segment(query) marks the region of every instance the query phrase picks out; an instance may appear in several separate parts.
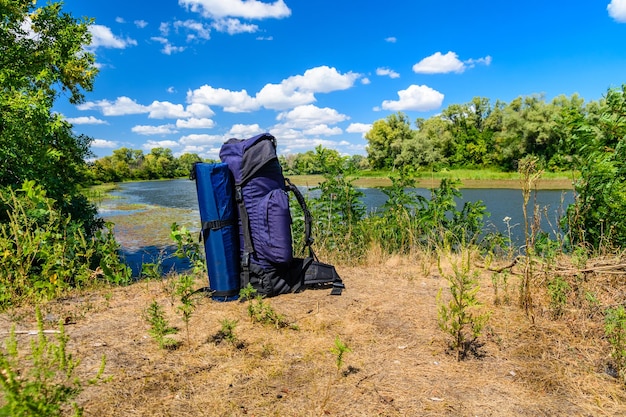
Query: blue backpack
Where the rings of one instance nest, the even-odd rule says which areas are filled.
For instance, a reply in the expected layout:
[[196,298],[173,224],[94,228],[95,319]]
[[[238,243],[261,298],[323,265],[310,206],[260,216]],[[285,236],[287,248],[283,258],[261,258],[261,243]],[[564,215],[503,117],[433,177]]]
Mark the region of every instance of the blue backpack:
[[[284,177],[276,152],[276,139],[267,132],[248,139],[231,139],[224,143],[220,151],[220,160],[227,165],[233,177],[235,203],[238,210],[240,274],[240,288],[247,287],[249,283],[260,295],[269,296],[301,291],[307,288],[332,288],[331,295],[340,295],[344,285],[334,266],[319,262],[312,248],[311,226],[312,220],[304,199],[297,187]],[[305,221],[305,249],[309,251],[307,258],[294,258],[293,253],[291,226],[292,221],[289,204],[289,192],[293,192],[304,213]]]

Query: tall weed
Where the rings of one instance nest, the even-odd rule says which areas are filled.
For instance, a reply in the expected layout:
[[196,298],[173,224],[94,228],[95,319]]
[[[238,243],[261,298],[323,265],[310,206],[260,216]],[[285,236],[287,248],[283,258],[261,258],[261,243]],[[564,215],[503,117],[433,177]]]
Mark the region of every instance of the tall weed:
[[[24,417],[41,416],[50,417],[66,415],[71,406],[74,416],[82,416],[82,409],[73,401],[82,390],[83,383],[75,374],[76,367],[79,363],[67,350],[68,337],[65,332],[63,324],[59,323],[59,332],[56,338],[56,342],[49,340],[44,331],[42,315],[39,309],[36,310],[38,327],[37,340],[31,342],[29,354],[19,348],[14,326],[3,350],[0,351],[0,386],[2,390],[2,398],[0,402],[0,416]],[[100,370],[94,379],[90,383],[96,383],[104,370],[105,362],[103,358]]]
[[92,237],[86,237],[81,225],[54,208],[55,201],[47,197],[45,191],[33,181],[26,181],[20,190],[0,194],[0,205],[6,209],[6,221],[0,224],[0,310],[19,303],[26,299],[48,298],[58,296],[69,288],[79,288],[89,286],[101,281],[117,284],[129,283],[131,276],[131,270],[121,262],[117,251],[119,247],[115,241],[112,231],[112,226],[108,225],[106,230],[100,230]]
[[449,346],[451,350],[456,352],[457,360],[463,359],[470,353],[477,355],[480,345],[477,341],[491,313],[481,312],[482,303],[478,300],[477,295],[480,288],[478,282],[478,272],[471,269],[471,250],[466,247],[461,252],[461,262],[452,261],[452,273],[444,273],[443,269],[439,272],[449,281],[450,296],[447,303],[441,289],[437,295],[438,315],[438,322],[440,329],[450,336]]

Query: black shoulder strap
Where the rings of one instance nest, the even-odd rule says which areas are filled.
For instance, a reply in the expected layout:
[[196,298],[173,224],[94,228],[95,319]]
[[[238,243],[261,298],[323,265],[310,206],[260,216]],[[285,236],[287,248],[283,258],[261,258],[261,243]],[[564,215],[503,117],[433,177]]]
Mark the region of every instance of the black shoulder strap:
[[314,240],[312,237],[312,216],[308,208],[304,197],[298,188],[287,178],[285,178],[286,186],[287,189],[293,192],[295,197],[299,204],[302,209],[304,216],[305,230],[304,249],[308,248],[310,257],[317,260],[317,258],[313,251],[312,246]]
[[241,269],[242,273],[241,288],[246,288],[250,280],[250,257],[254,252],[248,215],[243,198],[242,188],[242,184],[235,184],[235,198],[237,205],[242,228],[244,248],[243,249],[243,253],[241,259]]

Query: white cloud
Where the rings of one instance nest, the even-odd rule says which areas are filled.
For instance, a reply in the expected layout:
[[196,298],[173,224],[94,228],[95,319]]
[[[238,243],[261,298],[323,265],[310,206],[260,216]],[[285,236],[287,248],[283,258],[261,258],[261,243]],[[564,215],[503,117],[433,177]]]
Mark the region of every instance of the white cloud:
[[369,78],[365,77],[364,76],[361,80],[361,84],[366,85],[372,84],[371,83],[371,82]]
[[138,42],[133,39],[129,38],[124,39],[116,36],[112,33],[111,29],[102,25],[95,24],[88,27],[92,35],[92,40],[89,48],[94,48],[101,47],[105,48],[124,49],[130,46],[136,46]]
[[173,25],[177,32],[184,30],[187,34],[187,41],[191,41],[198,38],[206,40],[210,39],[210,27],[200,22],[193,20],[186,20],[184,21],[176,20]]
[[215,114],[211,108],[208,105],[200,103],[194,103],[187,105],[186,110],[190,117],[204,118],[213,117]]
[[268,109],[279,110],[285,110],[300,105],[311,103],[316,100],[314,95],[311,91],[307,92],[296,91],[287,88],[282,84],[266,84],[256,95],[256,102]]
[[334,67],[320,66],[305,71],[304,75],[296,75],[283,80],[282,84],[288,89],[305,91],[326,93],[339,90],[344,90],[353,86],[356,79],[360,78],[360,74],[349,72],[345,74],[340,74]]
[[117,23],[124,24],[125,22],[124,18],[118,16],[118,17],[115,18],[115,20]]
[[469,59],[463,62],[465,63],[466,68],[471,68],[475,67],[476,64],[481,64],[486,66],[490,65],[492,61],[492,57],[491,56],[487,56],[483,58],[473,59]]
[[165,90],[169,93],[175,93],[176,91],[175,87],[171,86],[169,87]]
[[176,128],[187,129],[207,129],[215,127],[215,123],[212,119],[206,118],[191,118],[184,120],[176,120]]
[[142,135],[163,135],[172,134],[177,132],[175,125],[171,124],[156,126],[146,125],[139,125],[135,126],[130,130],[134,133]]
[[417,73],[433,74],[438,73],[444,73],[455,72],[460,73],[465,70],[463,63],[458,58],[456,53],[450,51],[444,55],[439,52],[423,59],[418,63],[413,66],[413,71]]
[[312,105],[302,105],[304,106],[299,106],[290,111],[281,113],[277,117],[277,121],[284,121],[284,127],[306,129],[311,129],[319,125],[335,124],[348,119],[348,116],[341,114],[334,109],[328,108],[322,108]]
[[435,109],[441,106],[444,98],[443,94],[425,85],[411,85],[405,90],[398,91],[399,100],[396,101],[388,100],[383,101],[382,108],[386,110],[397,111],[427,111]]
[[168,102],[153,101],[153,103],[148,106],[149,112],[149,118],[158,119],[172,118],[172,119],[189,117],[189,115],[181,104],[175,104]]
[[452,72],[461,73],[467,69],[472,68],[477,64],[490,65],[492,59],[489,55],[483,58],[473,59],[469,59],[465,61],[460,61],[456,53],[450,51],[444,55],[440,51],[423,59],[414,65],[412,69],[416,73],[429,74],[448,73]]
[[281,154],[290,154],[301,153],[321,145],[325,148],[338,150],[342,147],[350,144],[344,141],[335,141],[316,137],[312,138],[305,137],[301,132],[295,131],[278,131],[271,131],[278,139],[278,146]]
[[284,80],[279,84],[266,84],[254,97],[250,96],[246,90],[234,91],[205,85],[193,90],[189,90],[187,94],[187,103],[194,104],[216,105],[223,107],[224,111],[232,113],[238,113],[256,111],[262,106],[268,109],[277,110],[285,110],[299,106],[312,103],[316,101],[314,93],[325,93],[350,88],[361,75],[350,72],[341,75],[336,69],[325,66],[308,69],[303,75],[292,76]]
[[175,46],[172,44],[170,42],[167,38],[161,37],[151,37],[151,40],[155,41],[162,44],[163,46],[161,52],[166,55],[170,55],[174,53],[182,52],[186,49],[182,46]]
[[256,96],[256,100],[267,109],[284,110],[297,106],[311,103],[316,101],[314,93],[326,93],[339,90],[344,90],[353,86],[356,79],[362,75],[350,72],[341,75],[336,69],[326,66],[320,66],[308,70],[302,75],[292,76],[284,80],[279,84],[268,84],[262,88]]
[[321,135],[322,136],[328,136],[339,135],[343,133],[342,129],[338,127],[330,127],[325,124],[319,124],[307,129],[302,132],[306,135],[317,136]]
[[389,37],[385,38],[385,41],[391,43],[395,43],[397,42],[397,38],[395,37]]
[[97,118],[93,116],[83,116],[81,117],[69,118],[65,119],[70,123],[74,125],[92,125],[107,124],[109,123],[105,121]]
[[224,32],[232,35],[240,33],[256,33],[259,29],[258,25],[253,24],[249,24],[243,23],[238,19],[229,18],[225,19],[218,19],[210,25],[219,32]]
[[371,130],[372,126],[372,124],[359,123],[352,123],[346,128],[346,132],[351,133],[359,133],[363,134],[363,135]]
[[607,7],[608,12],[610,17],[612,17],[616,21],[622,23],[626,23],[626,0],[612,0]]
[[283,0],[278,0],[273,3],[265,3],[255,0],[179,0],[179,4],[189,9],[193,12],[201,13],[205,17],[213,18],[232,17],[238,17],[248,19],[283,18],[291,15],[291,11],[284,2]]
[[247,125],[241,124],[234,124],[229,131],[229,136],[239,138],[248,138],[264,132],[258,124]]
[[148,25],[148,22],[144,20],[136,20],[132,23],[134,23],[136,27],[143,29],[144,28]]
[[394,78],[399,78],[400,74],[390,69],[386,68],[377,68],[376,71],[376,75],[383,76],[388,76],[393,79]]
[[78,110],[100,110],[105,116],[120,116],[138,114],[148,114],[148,118],[159,119],[163,119],[167,118],[174,119],[181,119],[193,117],[199,118],[210,117],[214,116],[214,112],[206,104],[198,103],[192,103],[185,108],[180,104],[176,104],[165,101],[154,101],[148,106],[139,104],[135,100],[128,97],[123,96],[118,98],[113,102],[106,100],[102,100],[84,103],[77,106]]
[[180,145],[178,142],[170,140],[156,141],[150,140],[145,143],[142,146],[143,149],[150,150],[156,148],[167,148],[169,149],[179,147]]
[[106,99],[93,102],[87,102],[76,106],[80,110],[86,110],[99,109],[106,116],[119,116],[123,115],[147,113],[149,112],[149,108],[139,104],[134,100],[128,97],[123,96],[117,98],[115,102],[112,102]]
[[119,147],[118,146],[118,142],[101,139],[94,139],[91,143],[91,147],[98,148],[107,148],[111,149]]
[[220,88],[214,88],[208,85],[205,85],[195,90],[187,92],[187,102],[193,104],[217,105],[223,107],[224,111],[233,113],[250,112],[258,109],[259,105],[255,99],[249,96],[246,90],[236,91],[232,91]]
[[227,138],[222,135],[195,134],[194,134],[193,134],[183,136],[179,139],[179,143],[189,146],[205,146],[219,144],[223,143]]
[[261,41],[271,41],[273,40],[273,36],[269,36],[265,37],[261,36],[259,36],[255,39]]

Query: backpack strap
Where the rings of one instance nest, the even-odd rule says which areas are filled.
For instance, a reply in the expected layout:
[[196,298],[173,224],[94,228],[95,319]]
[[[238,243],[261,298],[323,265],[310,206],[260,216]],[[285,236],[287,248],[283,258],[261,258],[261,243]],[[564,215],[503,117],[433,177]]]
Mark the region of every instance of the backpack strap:
[[235,184],[235,199],[237,204],[242,227],[243,239],[244,246],[241,261],[241,269],[242,273],[241,288],[246,288],[250,280],[250,258],[254,251],[251,234],[248,213],[243,199],[242,186],[241,184]]
[[205,221],[201,223],[200,237],[200,241],[205,240],[207,237],[210,231],[216,231],[224,227],[237,225],[236,219],[228,219],[226,220],[219,220]]
[[286,186],[287,190],[292,191],[302,210],[304,215],[305,231],[304,245],[303,250],[308,247],[309,252],[309,256],[317,260],[317,258],[313,252],[312,245],[314,243],[314,239],[312,237],[312,216],[308,208],[304,197],[298,188],[287,178],[285,178]]

